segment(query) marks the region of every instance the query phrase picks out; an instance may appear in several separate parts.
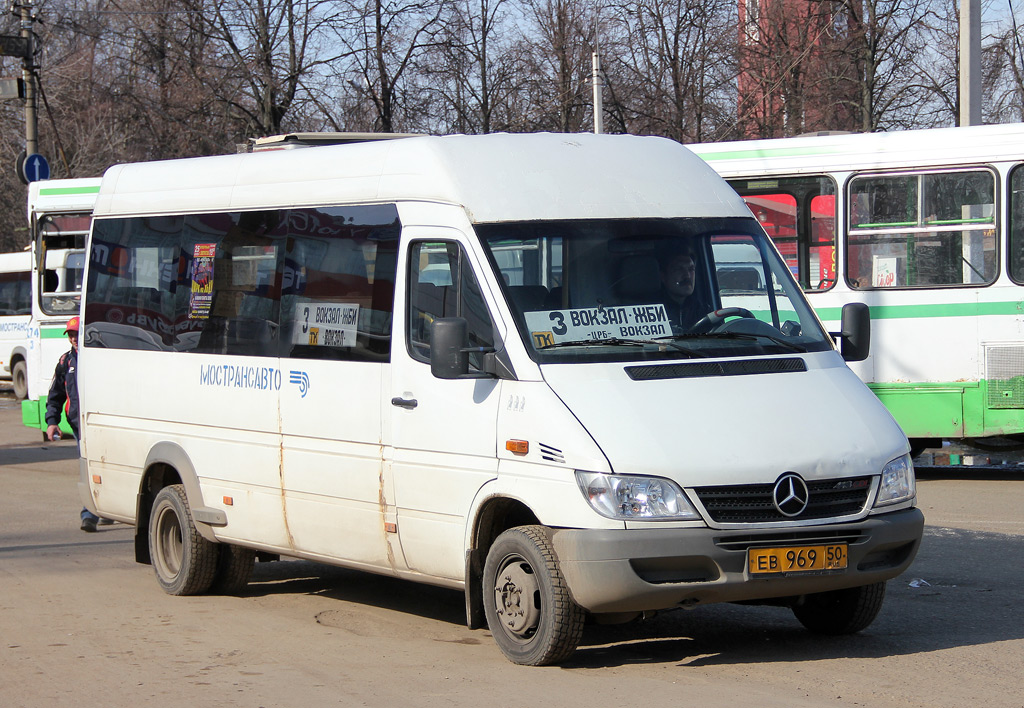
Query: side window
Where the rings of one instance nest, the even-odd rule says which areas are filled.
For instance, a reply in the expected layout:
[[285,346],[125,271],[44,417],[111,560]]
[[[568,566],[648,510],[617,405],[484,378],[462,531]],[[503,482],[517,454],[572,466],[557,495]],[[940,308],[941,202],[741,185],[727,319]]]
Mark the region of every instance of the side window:
[[968,285],[985,285],[993,282],[997,274],[997,245],[995,215],[995,176],[990,170],[978,170],[934,173],[860,176],[850,181],[847,278],[852,288],[865,289]]
[[283,355],[298,358],[373,361],[389,361],[390,354],[394,289],[400,228],[397,211],[393,205],[368,207],[337,207],[293,209],[289,213],[282,286],[282,328],[285,344]]
[[31,274],[27,271],[18,272],[0,273],[0,315],[6,316],[11,315],[31,315]]
[[85,345],[133,349],[171,349],[186,352],[255,356],[387,361],[390,354],[394,285],[400,224],[393,204],[355,207],[328,207],[98,220],[94,231],[88,286]]
[[1024,283],[1024,165],[1019,165],[1011,172],[1009,180],[1009,231],[1007,260],[1010,277],[1017,283]]
[[93,235],[89,276],[84,345],[143,350],[163,350],[172,349],[175,329],[175,296],[180,247],[181,217],[155,217],[147,218],[97,220]]
[[[411,357],[429,363],[431,322],[441,317],[464,317],[467,321],[470,347],[493,347],[493,325],[477,280],[460,245],[454,242],[439,241],[435,242],[419,241],[411,244],[408,274],[408,346]],[[479,369],[482,363],[482,354],[473,352],[470,356],[470,367]]]
[[740,180],[731,180],[730,184],[744,199],[751,211],[776,245],[793,275],[805,291],[827,290],[836,283],[836,215],[835,184],[831,178],[820,176]]
[[187,293],[177,301],[179,320],[193,332],[198,329],[198,336],[178,340],[179,350],[221,354],[278,357],[280,345],[280,262],[283,256],[287,213],[284,209],[224,214],[191,215],[185,218],[180,289]]

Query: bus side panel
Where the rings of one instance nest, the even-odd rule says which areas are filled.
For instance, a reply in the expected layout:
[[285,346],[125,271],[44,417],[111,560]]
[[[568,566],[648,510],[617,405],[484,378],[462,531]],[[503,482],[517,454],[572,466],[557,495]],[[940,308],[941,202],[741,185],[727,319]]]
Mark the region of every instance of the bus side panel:
[[[100,515],[107,511],[116,516],[133,515],[142,467],[154,446],[165,441],[181,446],[197,473],[205,507],[225,511],[229,525],[217,529],[218,537],[245,539],[259,545],[287,549],[290,544],[282,513],[280,472],[281,442],[278,425],[278,401],[281,378],[276,360],[250,357],[232,357],[86,348],[81,352],[79,381],[84,424],[83,452],[88,464],[92,490]],[[120,371],[149,372],[126,381],[110,373]],[[93,369],[91,361],[103,362]]]
[[381,393],[384,363],[284,359],[281,368],[287,367],[288,379],[281,392],[284,507],[287,527],[295,547],[304,552],[392,569],[394,561],[386,539],[385,520],[388,505],[383,484],[381,432]]

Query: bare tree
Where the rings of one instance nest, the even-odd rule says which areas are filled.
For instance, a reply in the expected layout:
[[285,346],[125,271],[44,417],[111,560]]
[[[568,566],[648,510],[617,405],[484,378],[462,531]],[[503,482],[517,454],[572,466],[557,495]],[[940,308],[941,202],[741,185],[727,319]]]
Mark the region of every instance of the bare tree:
[[855,128],[865,132],[913,127],[916,123],[917,115],[927,99],[914,71],[916,61],[925,49],[924,29],[930,7],[929,0],[840,0],[845,11],[847,44],[843,56],[855,66],[856,96],[847,103],[855,111],[857,122]]
[[517,89],[517,79],[522,76],[522,51],[513,28],[511,0],[456,0],[448,6],[442,34],[432,50],[423,55],[419,70],[428,80],[432,92],[437,98],[432,116],[440,132],[488,133],[494,130],[506,130],[517,120],[509,108],[511,96]]
[[627,132],[663,135],[684,142],[704,141],[721,135],[728,128],[733,114],[736,22],[733,0],[642,0],[635,3],[618,4],[608,7],[611,51],[606,53],[613,115],[620,116],[620,129]]
[[395,133],[401,127],[407,130],[416,130],[428,122],[418,109],[427,100],[416,76],[412,76],[416,59],[441,41],[447,7],[447,1],[431,2],[424,0],[344,0],[336,4],[343,9],[344,19],[336,26],[337,38],[344,49],[344,60],[336,63],[335,74],[350,93],[348,104],[373,121],[363,129]]
[[523,11],[529,23],[523,28],[522,40],[528,54],[527,62],[528,80],[523,87],[532,110],[523,117],[519,130],[556,130],[562,132],[576,132],[587,128],[587,115],[592,116],[589,83],[591,72],[591,57],[596,44],[597,11],[593,5],[582,0],[524,0]]
[[340,22],[339,3],[329,0],[187,0],[203,19],[203,32],[220,46],[215,80],[208,83],[219,101],[247,120],[251,134],[264,135],[280,133],[297,107],[322,109],[325,104],[325,68],[344,55],[328,41],[328,32]]

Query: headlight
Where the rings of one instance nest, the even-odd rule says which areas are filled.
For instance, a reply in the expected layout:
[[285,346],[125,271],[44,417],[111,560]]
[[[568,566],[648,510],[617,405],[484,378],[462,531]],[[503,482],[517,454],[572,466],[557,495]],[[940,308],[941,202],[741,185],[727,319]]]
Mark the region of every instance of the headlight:
[[892,460],[883,468],[876,502],[874,506],[882,506],[905,501],[913,498],[916,494],[915,476],[911,456],[907,454],[899,458]]
[[576,471],[576,479],[583,493],[593,508],[603,516],[615,519],[652,519],[695,520],[701,519],[678,485],[665,478],[624,475],[611,475],[581,471]]

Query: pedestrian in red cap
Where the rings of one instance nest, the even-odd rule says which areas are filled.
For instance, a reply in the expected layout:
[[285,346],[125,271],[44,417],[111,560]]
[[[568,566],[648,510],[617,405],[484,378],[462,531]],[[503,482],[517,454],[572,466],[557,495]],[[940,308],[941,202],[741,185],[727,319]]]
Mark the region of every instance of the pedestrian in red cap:
[[[77,361],[80,319],[77,315],[68,321],[65,331],[72,348],[60,357],[55,368],[54,377],[47,397],[46,416],[47,429],[46,434],[49,440],[60,439],[60,426],[62,409],[77,442],[79,438],[79,400],[77,382]],[[96,531],[97,523],[104,520],[91,513],[86,507],[81,510],[81,530],[89,532]]]

